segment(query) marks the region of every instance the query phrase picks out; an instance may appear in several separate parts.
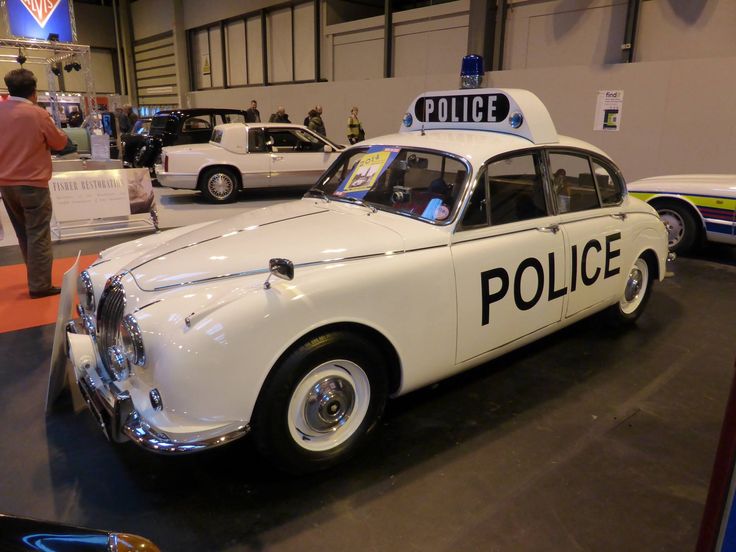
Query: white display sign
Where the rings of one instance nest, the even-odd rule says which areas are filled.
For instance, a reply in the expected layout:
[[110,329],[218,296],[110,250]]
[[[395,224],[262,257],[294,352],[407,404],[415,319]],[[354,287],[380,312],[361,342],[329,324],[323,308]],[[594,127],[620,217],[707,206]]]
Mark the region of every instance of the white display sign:
[[55,173],[49,183],[54,216],[57,222],[79,221],[114,217],[127,216],[131,215],[131,203],[129,199],[129,176],[126,170],[99,170],[97,171],[72,171],[61,173]]
[[98,135],[93,133],[90,137],[91,150],[92,158],[95,159],[105,160],[110,159],[110,138],[107,134]]
[[624,92],[623,90],[599,90],[596,105],[594,125],[594,130],[603,131],[619,131],[622,118],[622,111]]

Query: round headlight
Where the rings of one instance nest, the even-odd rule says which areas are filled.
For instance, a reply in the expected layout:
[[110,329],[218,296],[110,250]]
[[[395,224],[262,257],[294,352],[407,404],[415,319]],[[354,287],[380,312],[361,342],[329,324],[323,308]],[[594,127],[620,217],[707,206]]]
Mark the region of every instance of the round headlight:
[[87,313],[94,313],[95,309],[95,299],[92,281],[89,274],[86,270],[81,272],[77,284],[77,288],[80,304]]
[[120,330],[122,345],[122,351],[129,363],[140,366],[144,365],[146,360],[141,331],[136,319],[133,315],[126,315],[123,319]]

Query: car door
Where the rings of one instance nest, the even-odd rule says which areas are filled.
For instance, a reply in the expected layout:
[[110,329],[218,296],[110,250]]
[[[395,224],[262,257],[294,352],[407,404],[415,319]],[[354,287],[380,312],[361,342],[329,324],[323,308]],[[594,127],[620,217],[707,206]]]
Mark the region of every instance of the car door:
[[562,316],[565,291],[564,241],[558,225],[558,217],[549,211],[543,176],[544,157],[542,150],[531,150],[495,159],[488,163],[478,179],[452,241],[452,255],[456,276],[458,315],[458,362],[466,361],[559,322]]
[[623,208],[623,189],[620,176],[615,169],[603,160],[582,150],[548,150],[549,173],[551,177],[551,193],[565,241],[565,248],[568,253],[568,278],[565,284],[569,292],[564,316],[569,317],[619,297],[623,288],[623,282],[629,268],[632,236],[632,224]]
[[238,163],[243,179],[243,187],[246,189],[250,187],[269,187],[271,184],[271,177],[270,173],[271,167],[270,151],[266,144],[266,136],[263,128],[250,125],[247,126],[248,153],[244,155],[239,155]]
[[[315,134],[303,129],[270,127],[266,128],[267,144],[271,151],[271,186],[313,186],[335,157],[331,146],[321,138]],[[325,152],[325,146],[329,146],[330,152]]]

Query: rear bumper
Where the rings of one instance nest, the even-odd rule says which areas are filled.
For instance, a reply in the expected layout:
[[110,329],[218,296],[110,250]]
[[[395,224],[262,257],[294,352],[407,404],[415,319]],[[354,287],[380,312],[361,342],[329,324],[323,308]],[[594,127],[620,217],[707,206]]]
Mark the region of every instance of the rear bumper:
[[73,365],[78,386],[87,405],[101,429],[108,439],[114,442],[123,442],[131,440],[141,447],[158,453],[169,454],[179,454],[197,452],[226,444],[247,434],[249,430],[249,425],[234,424],[224,427],[217,427],[210,431],[180,432],[162,431],[146,421],[135,407],[129,391],[122,389],[117,383],[104,377],[104,371],[93,339],[90,335],[76,333],[78,326],[72,322],[67,325],[67,354]]
[[156,178],[161,186],[177,189],[197,189],[197,174],[191,174],[167,173],[160,170],[160,165],[157,165],[155,172]]

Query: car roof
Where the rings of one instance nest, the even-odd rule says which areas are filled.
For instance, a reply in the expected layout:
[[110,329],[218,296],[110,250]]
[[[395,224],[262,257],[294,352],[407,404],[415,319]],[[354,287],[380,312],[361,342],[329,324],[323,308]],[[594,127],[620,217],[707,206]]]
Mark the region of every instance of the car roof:
[[173,115],[181,117],[184,116],[195,116],[197,115],[225,113],[231,114],[233,113],[246,115],[244,110],[224,108],[195,108],[193,109],[186,109],[164,110],[158,111],[154,116],[162,116]]
[[568,148],[585,150],[599,155],[610,161],[610,157],[605,152],[593,145],[578,139],[560,135],[557,142],[537,145],[526,139],[516,135],[478,130],[446,130],[428,130],[424,132],[405,132],[382,136],[366,140],[353,147],[377,145],[398,146],[429,149],[443,151],[462,157],[478,166],[489,158],[505,153],[532,148]]

